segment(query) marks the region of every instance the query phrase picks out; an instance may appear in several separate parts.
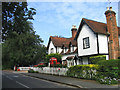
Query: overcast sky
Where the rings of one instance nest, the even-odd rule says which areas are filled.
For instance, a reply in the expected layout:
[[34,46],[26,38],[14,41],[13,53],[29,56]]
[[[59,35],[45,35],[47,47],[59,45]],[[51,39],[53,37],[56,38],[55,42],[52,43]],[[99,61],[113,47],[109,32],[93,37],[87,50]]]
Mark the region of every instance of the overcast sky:
[[[50,36],[54,36],[56,35],[64,37],[71,37],[71,31],[72,25],[76,25],[77,29],[79,26],[82,18],[85,18],[93,20],[100,22],[102,22],[106,23],[106,19],[104,14],[106,10],[106,6],[107,7],[109,6],[108,2],[28,2],[28,7],[31,7],[36,9],[36,15],[34,17],[34,21],[32,21],[33,23],[34,29],[36,32],[36,34],[40,35],[40,36],[44,41],[43,45],[47,46],[48,42]],[[113,2],[109,5],[113,7],[113,9],[116,13],[116,17],[118,18],[118,2]]]

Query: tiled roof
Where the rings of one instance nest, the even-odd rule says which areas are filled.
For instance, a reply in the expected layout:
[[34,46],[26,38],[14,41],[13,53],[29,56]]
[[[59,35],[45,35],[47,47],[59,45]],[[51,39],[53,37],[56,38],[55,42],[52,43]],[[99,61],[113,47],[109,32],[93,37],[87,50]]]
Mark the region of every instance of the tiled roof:
[[74,58],[74,56],[71,56],[66,58],[68,60],[70,60]]
[[53,42],[54,46],[61,47],[64,45],[64,47],[68,47],[67,48],[69,47],[69,43],[72,42],[72,44],[76,46],[77,45],[75,40],[72,39],[74,38],[68,38],[56,37],[57,36],[53,37],[55,36],[50,36],[51,41]]
[[[107,36],[107,24],[100,22],[95,21],[83,18],[79,27],[78,30],[77,34],[75,39],[78,37],[79,33],[80,32],[83,25],[86,24],[90,27],[88,28],[91,28],[95,33],[106,34]],[[118,32],[120,36],[120,27],[118,27],[119,32]]]

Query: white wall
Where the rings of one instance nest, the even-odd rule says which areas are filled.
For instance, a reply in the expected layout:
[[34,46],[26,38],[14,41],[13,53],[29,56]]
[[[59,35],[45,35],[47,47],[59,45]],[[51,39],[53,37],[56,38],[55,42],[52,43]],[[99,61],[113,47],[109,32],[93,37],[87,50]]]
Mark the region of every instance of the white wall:
[[57,47],[57,53],[61,54],[60,53],[62,52],[62,48],[61,47]]
[[82,57],[83,64],[88,64],[88,57]]
[[[96,36],[93,32],[87,25],[83,25],[81,32],[80,31],[79,35],[77,39],[78,47],[78,56],[82,56],[86,55],[97,54],[98,53],[97,50],[97,40]],[[83,38],[86,38],[84,37],[89,37],[90,47],[91,48],[83,49]]]
[[51,40],[50,42],[49,49],[48,50],[48,54],[50,54],[51,50],[52,47],[54,51],[53,53],[56,53],[56,49]]
[[99,46],[99,52],[100,54],[104,54],[104,53],[108,54],[108,45],[107,36],[102,34],[98,34],[98,38]]

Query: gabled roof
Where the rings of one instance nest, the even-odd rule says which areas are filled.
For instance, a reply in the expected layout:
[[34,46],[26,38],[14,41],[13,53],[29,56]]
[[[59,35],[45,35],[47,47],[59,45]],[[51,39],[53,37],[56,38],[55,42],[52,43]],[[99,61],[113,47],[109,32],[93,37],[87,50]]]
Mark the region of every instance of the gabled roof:
[[[83,18],[78,29],[77,35],[76,35],[75,39],[77,39],[79,34],[81,30],[83,25],[85,24],[95,33],[103,34],[107,35],[107,24],[100,22],[95,21]],[[119,33],[120,36],[120,27],[118,27]]]
[[55,47],[63,47],[61,46],[65,45],[63,46],[68,48],[71,41],[72,45],[76,46],[77,44],[77,42],[73,39],[75,38],[66,38],[55,36],[50,36],[49,41],[47,48],[48,49],[50,42],[51,40],[52,42],[53,43]]

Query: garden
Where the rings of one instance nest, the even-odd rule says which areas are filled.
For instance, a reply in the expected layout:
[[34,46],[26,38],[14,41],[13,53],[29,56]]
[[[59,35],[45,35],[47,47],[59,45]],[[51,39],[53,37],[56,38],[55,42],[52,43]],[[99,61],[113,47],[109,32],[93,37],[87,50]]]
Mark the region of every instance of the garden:
[[66,76],[74,77],[82,79],[86,79],[95,80],[102,84],[116,84],[120,83],[118,81],[120,78],[119,74],[120,72],[119,65],[120,67],[119,63],[120,65],[120,59],[114,60],[105,60],[104,57],[100,60],[95,62],[95,59],[97,60],[96,58],[92,61],[94,61],[94,64],[84,65],[79,65],[73,66],[69,68],[66,74],[68,75]]

